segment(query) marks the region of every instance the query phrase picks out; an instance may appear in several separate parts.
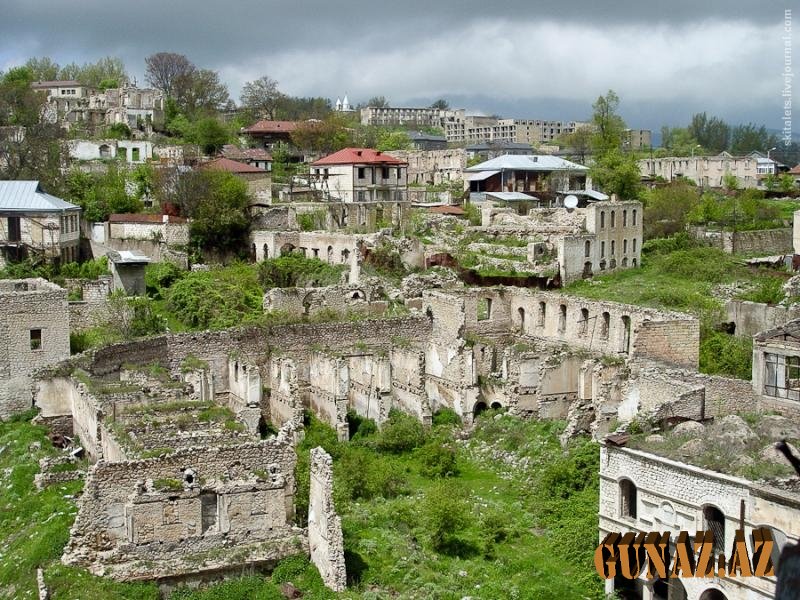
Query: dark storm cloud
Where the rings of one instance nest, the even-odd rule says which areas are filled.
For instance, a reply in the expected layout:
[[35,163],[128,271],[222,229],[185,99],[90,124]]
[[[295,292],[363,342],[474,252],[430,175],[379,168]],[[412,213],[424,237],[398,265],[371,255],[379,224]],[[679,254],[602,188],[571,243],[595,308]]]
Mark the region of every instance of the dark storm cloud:
[[3,0],[0,18],[0,69],[23,61],[30,56],[50,55],[60,63],[89,61],[108,54],[123,57],[131,73],[142,77],[145,57],[162,50],[184,53],[199,66],[219,70],[235,98],[243,82],[267,74],[279,80],[282,89],[294,94],[334,96],[348,92],[354,102],[382,93],[396,103],[445,96],[476,100],[472,109],[494,113],[500,106],[537,107],[545,100],[555,102],[546,116],[558,111],[558,102],[585,106],[610,87],[640,113],[649,102],[721,107],[730,112],[766,111],[773,97],[780,65],[779,25],[784,7],[749,2],[677,0],[668,3],[510,0],[490,2],[474,0],[382,2],[310,1],[281,2],[249,0],[222,2],[159,0],[119,1]]

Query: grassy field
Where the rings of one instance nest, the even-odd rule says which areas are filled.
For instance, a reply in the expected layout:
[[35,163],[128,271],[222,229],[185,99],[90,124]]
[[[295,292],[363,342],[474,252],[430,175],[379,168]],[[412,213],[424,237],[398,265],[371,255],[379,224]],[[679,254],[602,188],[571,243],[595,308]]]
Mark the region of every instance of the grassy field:
[[[602,598],[602,584],[593,571],[592,553],[597,541],[598,448],[587,441],[579,441],[564,454],[556,438],[563,424],[526,422],[506,416],[486,415],[468,440],[456,439],[454,426],[444,423],[427,432],[409,419],[395,417],[391,426],[377,433],[368,421],[349,443],[338,442],[332,429],[312,420],[300,450],[298,498],[307,493],[307,452],[312,446],[323,445],[334,457],[336,506],[343,518],[349,585],[347,592],[335,594],[324,588],[315,569],[304,556],[285,559],[269,577],[244,577],[198,590],[179,589],[171,598],[183,600],[281,599],[280,584],[290,580],[309,599],[347,598],[494,599]],[[23,419],[0,423],[0,540],[0,598],[35,598],[35,569],[42,566],[53,599],[158,599],[157,587],[151,584],[121,584],[61,565],[59,559],[76,511],[74,499],[82,483],[52,486],[38,493],[32,484],[39,457],[53,453],[43,429]],[[303,517],[308,506],[298,502],[298,514]]]

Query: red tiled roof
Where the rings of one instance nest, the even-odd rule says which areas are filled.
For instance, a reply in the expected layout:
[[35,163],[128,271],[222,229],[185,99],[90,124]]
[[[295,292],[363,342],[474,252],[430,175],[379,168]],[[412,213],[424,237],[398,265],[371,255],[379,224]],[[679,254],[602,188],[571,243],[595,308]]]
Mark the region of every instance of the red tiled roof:
[[800,164],[799,164],[795,166],[788,171],[789,174],[800,174]]
[[238,174],[255,173],[266,174],[267,171],[258,167],[226,158],[219,158],[206,163],[200,166],[203,169],[220,170]]
[[466,215],[464,209],[458,206],[451,206],[446,205],[442,206],[438,206],[427,208],[428,212],[440,214],[462,216]]
[[298,127],[300,123],[296,121],[284,121],[262,120],[250,126],[242,129],[244,133],[256,134],[263,133],[290,133]]
[[123,214],[113,214],[109,215],[108,220],[111,223],[160,223],[164,222],[165,216],[168,223],[186,223],[187,219],[175,216],[151,214],[140,214],[127,213]]
[[407,162],[399,160],[391,155],[373,149],[363,148],[346,148],[311,163],[311,166],[329,165],[372,164],[397,165],[407,165]]
[[226,158],[234,160],[245,160],[268,161],[272,161],[273,159],[270,153],[265,150],[258,148],[241,149],[232,144],[225,144],[222,149],[222,155]]

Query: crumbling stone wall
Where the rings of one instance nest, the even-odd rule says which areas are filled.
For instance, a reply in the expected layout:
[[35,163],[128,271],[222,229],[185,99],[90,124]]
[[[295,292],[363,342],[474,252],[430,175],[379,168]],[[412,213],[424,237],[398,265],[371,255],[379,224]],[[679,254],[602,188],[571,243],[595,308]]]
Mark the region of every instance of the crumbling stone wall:
[[309,406],[318,418],[332,427],[336,430],[339,438],[344,440],[348,439],[347,413],[350,382],[349,366],[348,361],[345,357],[329,354],[325,352],[312,352],[310,359],[309,382]]
[[778,327],[792,320],[800,318],[800,305],[796,304],[788,307],[776,306],[748,301],[730,300],[726,305],[727,321],[735,324],[735,336],[751,337],[760,332]]
[[[303,549],[305,535],[292,524],[294,504],[294,468],[296,460],[292,432],[284,427],[277,437],[262,441],[226,447],[182,449],[161,458],[115,463],[100,462],[89,471],[79,509],[63,559],[66,564],[84,566],[94,573],[103,573],[122,580],[171,577],[234,566],[272,562]],[[236,556],[222,550],[231,544],[237,545]]]
[[69,333],[69,316],[66,290],[43,279],[0,280],[0,340],[4,340],[0,348],[0,420],[32,407],[31,374],[37,369],[57,363],[68,358],[70,354]]
[[706,243],[719,248],[728,253],[773,255],[793,253],[793,228],[784,228],[764,230],[740,231],[735,232],[710,230],[704,227],[690,227],[689,232],[692,236]]
[[367,313],[379,318],[389,307],[388,301],[381,299],[380,290],[364,282],[356,284],[307,288],[272,288],[265,293],[263,300],[263,310],[272,310],[284,312],[294,316],[306,315],[311,316],[323,310],[331,310],[340,314],[355,313],[362,314]]
[[333,498],[333,482],[332,459],[320,446],[311,450],[310,469],[309,525],[308,532],[311,561],[316,565],[325,585],[336,592],[346,589],[346,572],[343,536],[340,518],[335,510]]
[[408,184],[431,185],[437,185],[448,182],[462,180],[463,172],[467,165],[467,157],[466,150],[462,148],[452,149],[404,151],[393,151],[386,153],[408,163]]

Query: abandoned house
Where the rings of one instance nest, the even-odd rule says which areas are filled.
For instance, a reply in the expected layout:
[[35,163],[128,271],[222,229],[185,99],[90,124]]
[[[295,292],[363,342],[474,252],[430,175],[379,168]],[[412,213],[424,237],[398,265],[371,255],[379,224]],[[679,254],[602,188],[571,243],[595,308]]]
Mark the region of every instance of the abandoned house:
[[16,413],[29,409],[32,405],[31,395],[32,375],[37,369],[62,361],[70,356],[70,323],[66,290],[43,279],[23,279],[19,280],[0,280],[0,339],[4,340],[0,348],[0,419],[4,419]]
[[79,207],[47,193],[41,187],[38,181],[0,181],[0,267],[4,266],[7,260],[21,260],[27,257],[64,262],[73,262],[79,260],[80,217],[81,211]]

